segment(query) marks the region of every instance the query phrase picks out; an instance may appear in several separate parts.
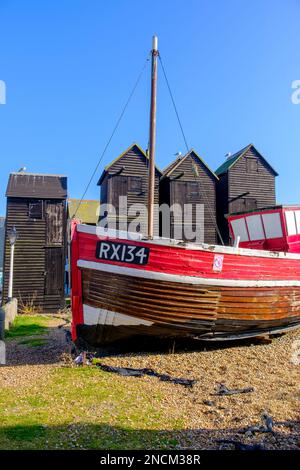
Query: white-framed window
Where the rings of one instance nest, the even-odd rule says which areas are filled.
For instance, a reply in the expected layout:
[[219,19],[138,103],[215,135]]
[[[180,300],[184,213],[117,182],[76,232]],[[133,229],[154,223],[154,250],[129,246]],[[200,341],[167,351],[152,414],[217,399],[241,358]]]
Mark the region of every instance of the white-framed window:
[[247,230],[246,223],[244,218],[239,218],[241,219],[236,219],[231,221],[231,226],[234,234],[234,238],[237,239],[238,235],[240,238],[240,242],[249,241],[248,233]]
[[300,234],[300,210],[296,210],[295,212],[295,216],[296,222],[297,233]]
[[297,233],[296,222],[295,215],[294,211],[285,211],[285,220],[286,218],[287,231],[289,236],[296,235]]
[[283,235],[281,223],[280,214],[277,212],[273,213],[262,214],[263,223],[267,239],[278,238],[282,237]]
[[252,215],[247,217],[246,216],[247,227],[248,225],[248,230],[250,238],[251,241],[260,240],[266,239],[265,238],[262,222],[261,217],[260,215]]

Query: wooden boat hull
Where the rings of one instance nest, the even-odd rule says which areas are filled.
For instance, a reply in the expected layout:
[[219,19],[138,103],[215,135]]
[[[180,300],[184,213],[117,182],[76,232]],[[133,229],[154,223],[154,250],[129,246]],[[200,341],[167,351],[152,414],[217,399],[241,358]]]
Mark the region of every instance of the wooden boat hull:
[[[276,332],[300,326],[300,255],[284,256],[246,250],[218,247],[192,247],[175,242],[159,241],[131,241],[94,233],[83,226],[77,226],[73,232],[72,251],[72,289],[73,339],[79,337],[93,345],[106,344],[122,338],[137,335],[150,335],[168,337],[190,337],[209,340],[226,339],[259,335],[268,332]],[[97,244],[99,240],[119,243],[121,248],[126,245],[150,248],[147,264],[133,265],[123,261],[97,259]]]

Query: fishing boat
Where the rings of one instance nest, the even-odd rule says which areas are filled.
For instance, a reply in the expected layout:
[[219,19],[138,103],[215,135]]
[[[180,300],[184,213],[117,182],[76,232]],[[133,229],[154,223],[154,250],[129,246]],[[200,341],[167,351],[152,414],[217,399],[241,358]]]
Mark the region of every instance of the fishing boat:
[[71,229],[72,319],[72,336],[74,341],[82,340],[93,346],[105,345],[124,338],[130,338],[136,335],[151,335],[161,337],[187,337],[205,340],[227,340],[283,332],[300,326],[300,206],[278,206],[227,216],[234,246],[211,245],[157,237],[153,235],[155,159],[157,60],[157,38],[153,38],[152,57],[148,204],[148,234],[132,233],[81,224],[73,220]]

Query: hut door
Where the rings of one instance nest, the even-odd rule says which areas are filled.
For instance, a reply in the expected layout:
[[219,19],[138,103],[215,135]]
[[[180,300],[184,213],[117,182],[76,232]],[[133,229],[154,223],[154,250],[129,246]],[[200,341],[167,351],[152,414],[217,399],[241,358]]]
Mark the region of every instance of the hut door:
[[54,296],[62,295],[63,287],[63,248],[59,247],[54,247],[48,248],[47,246],[45,254],[45,295],[56,295]]
[[115,208],[117,215],[120,207],[120,203],[119,198],[121,196],[127,196],[128,190],[128,177],[124,176],[117,175],[112,178],[111,191],[111,203]]
[[[181,206],[182,215],[179,213],[177,217],[171,214],[171,218],[172,224],[175,230],[177,225],[178,236],[175,232],[171,233],[171,237],[180,236],[180,231],[179,227],[181,224],[181,238],[185,239],[189,239],[184,235],[190,234],[197,229],[196,222],[196,210],[195,205],[201,202],[200,186],[200,182],[192,182],[188,181],[186,182],[176,181],[172,183],[173,191],[173,202]],[[184,213],[184,206],[187,204],[192,206],[191,218],[187,218],[187,214]]]
[[64,203],[59,201],[52,200],[50,201],[46,201],[45,207],[46,221],[46,235],[45,258],[45,295],[53,295],[60,296],[63,294],[64,276],[64,230],[65,226],[64,221]]
[[46,201],[46,246],[62,246],[63,242],[64,228],[64,206],[63,202]]

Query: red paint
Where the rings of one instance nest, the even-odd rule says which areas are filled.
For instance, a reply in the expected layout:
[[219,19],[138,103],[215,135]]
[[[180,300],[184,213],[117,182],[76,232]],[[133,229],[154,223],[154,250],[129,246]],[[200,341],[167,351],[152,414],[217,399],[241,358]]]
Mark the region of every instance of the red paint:
[[[300,259],[293,259],[252,256],[235,253],[222,253],[216,246],[214,251],[195,250],[182,247],[158,244],[142,241],[135,241],[119,239],[80,232],[76,229],[78,222],[72,221],[72,229],[71,258],[72,286],[71,294],[73,319],[72,324],[72,339],[77,339],[76,326],[84,323],[83,314],[82,287],[81,271],[77,266],[78,259],[103,264],[108,264],[153,272],[159,272],[182,276],[216,279],[245,280],[283,280],[281,281],[300,279]],[[117,261],[99,260],[96,256],[96,245],[99,240],[106,240],[150,248],[149,259],[147,265],[135,265]],[[283,238],[272,239],[272,247],[278,251],[283,246],[289,246],[291,251],[297,252],[297,239],[293,247],[294,239],[300,236],[291,237],[287,236],[284,213],[280,213],[283,233]],[[244,246],[261,249],[265,249],[267,240],[259,240],[254,242],[240,243]],[[218,263],[221,269],[216,269],[216,257],[223,261]],[[232,216],[229,220],[233,220],[239,216]],[[276,211],[271,210],[263,213],[271,213]],[[252,212],[255,214],[260,212]]]
[[79,232],[77,232],[76,227],[79,222],[76,220],[72,220],[71,225],[71,241],[72,239],[71,248],[71,296],[72,318],[72,324],[71,329],[73,342],[77,338],[76,329],[76,324],[83,324],[83,315],[82,292],[82,287],[81,272],[77,266],[77,262],[80,256],[79,245]]
[[[264,214],[278,213],[280,217],[281,225],[283,236],[276,238],[266,238],[258,240],[250,240],[250,236],[246,220],[246,227],[249,239],[249,241],[240,242],[239,247],[244,248],[257,249],[261,250],[278,251],[294,253],[300,253],[300,233],[295,235],[290,236],[288,235],[285,212],[290,211],[300,211],[299,205],[294,207],[280,207],[268,210],[259,210],[236,215],[228,216],[229,228],[232,237],[234,240],[234,235],[231,222],[238,219],[244,219],[248,216],[254,215],[258,215],[262,216]],[[266,233],[264,225],[262,222],[263,232]]]
[[[259,280],[295,280],[295,273],[300,273],[300,260],[269,258],[222,253],[199,250],[194,250],[172,246],[166,246],[140,241],[133,241],[113,239],[112,241],[150,247],[150,251],[149,260],[147,265],[130,265],[123,262],[100,260],[96,257],[96,242],[101,239],[106,240],[110,238],[106,237],[99,237],[95,235],[77,232],[77,241],[79,253],[76,259],[86,260],[98,263],[125,266],[139,270],[160,272],[185,276],[191,276],[218,279]],[[215,254],[220,254],[224,255],[222,272],[213,272],[214,258]]]

